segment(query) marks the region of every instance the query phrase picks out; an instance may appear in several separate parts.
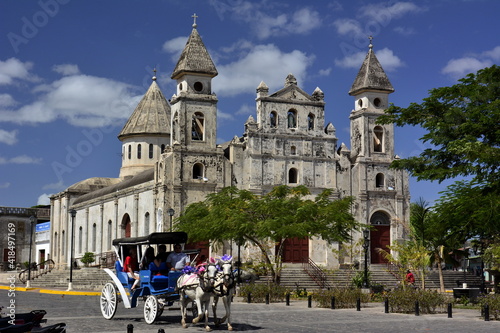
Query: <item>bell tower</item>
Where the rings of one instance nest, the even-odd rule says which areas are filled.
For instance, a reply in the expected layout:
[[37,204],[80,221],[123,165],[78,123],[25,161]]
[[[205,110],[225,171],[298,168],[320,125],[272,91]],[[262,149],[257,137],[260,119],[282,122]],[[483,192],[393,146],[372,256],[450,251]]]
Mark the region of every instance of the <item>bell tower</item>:
[[177,144],[194,149],[216,148],[217,106],[217,97],[212,92],[212,79],[219,74],[197,30],[196,14],[193,14],[194,22],[192,31],[171,76],[177,83],[177,93],[171,98],[172,116],[172,146]]

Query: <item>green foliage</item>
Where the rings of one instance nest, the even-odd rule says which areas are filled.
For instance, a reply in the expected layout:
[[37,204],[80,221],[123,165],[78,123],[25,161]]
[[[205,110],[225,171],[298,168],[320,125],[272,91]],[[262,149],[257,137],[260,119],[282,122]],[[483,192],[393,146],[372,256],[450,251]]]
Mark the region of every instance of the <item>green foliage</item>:
[[478,298],[480,304],[482,309],[484,309],[485,304],[488,304],[489,308],[490,316],[493,316],[495,320],[500,320],[500,294],[489,294]]
[[333,288],[335,289],[325,290],[324,289],[313,292],[313,298],[316,302],[317,306],[323,308],[331,308],[331,298],[335,296],[335,306],[337,309],[346,308],[355,308],[358,297],[362,303],[366,303],[370,301],[370,294],[362,293],[361,289],[357,288]]
[[445,307],[450,301],[449,297],[446,296],[435,291],[415,289],[416,288],[404,288],[400,287],[386,293],[386,296],[389,302],[390,312],[401,313],[415,313],[415,302],[418,301],[419,305],[420,313],[427,314],[436,313],[436,311],[443,312],[447,311]]
[[246,299],[249,293],[251,293],[251,301],[254,303],[264,303],[266,299],[266,295],[269,294],[270,302],[281,302],[285,301],[286,295],[287,293],[291,293],[291,289],[273,283],[269,284],[251,283],[253,284],[242,284],[240,288],[240,295]]
[[[358,288],[362,288],[363,287],[364,277],[364,271],[357,271],[355,275],[353,276],[351,281],[353,286],[354,287]],[[368,285],[370,285],[371,276],[371,272],[369,271],[367,271],[367,277]]]
[[312,200],[305,198],[310,196],[310,192],[305,186],[289,187],[284,185],[275,187],[271,192],[261,196],[256,195],[246,190],[239,190],[234,187],[223,188],[220,192],[207,195],[206,201],[190,204],[178,220],[177,230],[188,232],[190,241],[205,241],[218,242],[233,240],[242,244],[246,242],[259,248],[263,259],[270,269],[275,281],[278,281],[281,269],[281,261],[284,239],[291,238],[319,237],[329,242],[350,240],[351,230],[356,229],[359,225],[354,219],[350,212],[353,199],[349,197],[337,200],[331,200],[332,190],[325,190]]
[[94,262],[95,261],[95,257],[93,252],[86,252],[80,260],[86,267],[90,264]]
[[427,148],[418,156],[394,161],[393,166],[399,168],[408,170],[412,175],[420,179],[441,181],[459,176],[472,176],[475,180],[498,185],[499,180],[500,140],[500,134],[498,126],[500,122],[500,66],[495,65],[489,68],[482,69],[475,74],[470,74],[451,87],[443,87],[430,90],[429,97],[423,99],[422,104],[412,103],[406,108],[391,106],[386,111],[386,115],[378,118],[380,123],[394,123],[399,126],[408,125],[419,125],[428,132],[420,139],[431,144],[433,148]]

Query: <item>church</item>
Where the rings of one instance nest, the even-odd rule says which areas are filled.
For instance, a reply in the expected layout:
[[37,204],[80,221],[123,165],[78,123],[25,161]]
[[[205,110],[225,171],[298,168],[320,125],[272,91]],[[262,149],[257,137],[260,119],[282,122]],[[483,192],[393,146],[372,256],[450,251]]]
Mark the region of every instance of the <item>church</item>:
[[[314,196],[325,189],[334,189],[333,198],[355,197],[352,213],[358,222],[376,227],[370,232],[369,263],[376,264],[385,261],[375,249],[385,248],[393,242],[404,238],[402,223],[409,220],[409,180],[407,172],[388,168],[395,157],[393,124],[380,125],[375,122],[388,106],[389,96],[394,89],[376,56],[370,43],[367,54],[349,91],[355,106],[350,113],[350,148],[338,142],[334,125],[325,121],[324,92],[318,87],[310,94],[301,89],[292,73],[285,78],[283,88],[272,93],[263,81],[256,88],[256,114],[248,118],[244,125],[244,133],[223,144],[216,144],[218,97],[211,91],[218,72],[197,30],[197,25],[193,23],[193,29],[170,77],[176,82],[176,91],[170,100],[166,99],[154,77],[149,88],[120,132],[122,162],[118,178],[95,177],[80,181],[51,197],[51,258],[61,266],[70,266],[72,243],[75,258],[81,257],[85,252],[104,253],[112,250],[112,240],[116,238],[141,236],[157,231],[170,231],[175,220],[189,204],[204,200],[206,195],[230,186],[264,195],[277,185],[306,185]],[[342,264],[363,260],[363,253],[348,250],[349,244],[327,243],[319,238],[286,240],[283,263],[301,262],[307,258],[324,267],[335,268]],[[236,254],[235,246],[229,242],[223,249],[205,249],[207,255]],[[258,261],[253,250],[249,247],[242,250],[242,261]],[[364,237],[361,233],[355,232],[352,245]],[[76,210],[76,216],[72,217],[70,211]]]

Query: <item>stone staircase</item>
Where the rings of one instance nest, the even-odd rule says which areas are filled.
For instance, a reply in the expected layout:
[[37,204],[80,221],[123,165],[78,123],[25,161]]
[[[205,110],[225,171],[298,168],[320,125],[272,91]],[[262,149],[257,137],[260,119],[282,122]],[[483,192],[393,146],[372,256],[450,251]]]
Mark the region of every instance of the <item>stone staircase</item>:
[[[281,285],[294,290],[299,289],[315,290],[320,288],[318,284],[304,271],[301,264],[284,264],[281,277]],[[369,268],[371,285],[383,285],[385,289],[391,289],[395,287],[400,283],[394,275],[387,271],[387,265],[378,265],[372,264]],[[352,284],[352,278],[356,275],[358,271],[349,269],[339,269],[335,270],[326,271],[327,281],[330,287],[350,287]],[[443,271],[443,276],[446,289],[450,290],[458,286],[461,287],[464,280],[464,273],[457,271]],[[437,289],[440,287],[439,280],[439,276],[437,271],[429,271],[426,276],[426,288],[433,289]],[[481,283],[481,279],[473,274],[467,273],[465,278],[469,287],[478,287]],[[257,283],[268,283],[270,278],[267,276],[261,276]],[[418,278],[415,285],[421,286],[421,282]]]
[[[111,279],[107,273],[103,269],[95,268],[78,268],[80,269],[73,269],[72,284],[74,290],[101,291],[102,288],[106,283],[111,281]],[[69,283],[70,269],[65,270],[54,270],[37,278],[31,280],[31,286],[38,288],[67,288]]]

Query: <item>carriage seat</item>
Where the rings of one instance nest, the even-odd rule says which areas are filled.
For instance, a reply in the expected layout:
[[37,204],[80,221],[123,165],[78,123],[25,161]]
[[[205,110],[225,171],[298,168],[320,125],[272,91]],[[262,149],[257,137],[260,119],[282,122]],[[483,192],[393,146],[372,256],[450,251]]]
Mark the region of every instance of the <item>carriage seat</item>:
[[123,268],[118,259],[115,263],[115,267],[116,275],[121,283],[126,286],[128,285],[132,285],[133,284],[135,280],[134,279],[129,277],[126,272],[123,271]]

